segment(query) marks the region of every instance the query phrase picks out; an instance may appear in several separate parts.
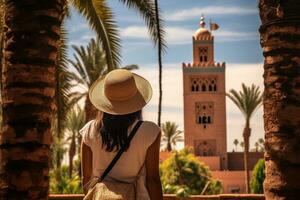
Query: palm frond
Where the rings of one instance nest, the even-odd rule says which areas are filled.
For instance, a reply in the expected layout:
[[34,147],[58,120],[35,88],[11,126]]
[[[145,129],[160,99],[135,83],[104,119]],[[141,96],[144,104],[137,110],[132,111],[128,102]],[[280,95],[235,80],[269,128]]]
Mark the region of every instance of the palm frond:
[[242,90],[238,92],[236,90],[232,89],[226,94],[233,102],[239,109],[243,114],[248,123],[253,114],[259,107],[262,103],[262,95],[260,91],[258,86],[255,86],[253,83],[250,87],[246,86],[243,82],[242,86]]
[[90,25],[92,29],[96,32],[105,52],[108,68],[108,72],[118,67],[121,61],[120,50],[121,47],[120,42],[119,34],[118,34],[116,22],[113,20],[114,16],[111,10],[107,5],[107,2],[104,0],[71,0],[71,2],[78,11],[86,18]]
[[71,80],[68,74],[67,67],[68,63],[67,56],[66,34],[67,34],[63,24],[61,28],[61,37],[59,43],[60,44],[58,50],[58,62],[57,60],[58,66],[56,72],[56,97],[57,111],[56,116],[57,124],[56,129],[57,127],[57,137],[62,139],[63,135],[63,130],[65,126],[65,121],[68,110],[70,108],[68,95],[71,89],[71,83],[70,85]]

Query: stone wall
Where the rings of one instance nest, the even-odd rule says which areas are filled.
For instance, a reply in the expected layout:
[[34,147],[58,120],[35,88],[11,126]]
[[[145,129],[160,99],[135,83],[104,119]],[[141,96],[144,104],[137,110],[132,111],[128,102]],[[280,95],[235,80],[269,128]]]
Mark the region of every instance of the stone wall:
[[[227,153],[228,163],[228,170],[235,171],[245,170],[244,169],[244,165],[243,161],[244,157],[244,153],[242,152],[229,152]],[[263,158],[264,153],[262,152],[249,152],[249,169],[252,170],[257,162],[260,158]]]
[[[265,199],[264,195],[252,194],[223,194],[219,195],[196,195],[185,199],[187,200],[265,200]],[[79,194],[64,195],[58,194],[60,195],[51,195],[49,196],[49,200],[81,200],[83,199],[83,195]],[[164,195],[164,200],[179,200],[181,199],[173,195]]]

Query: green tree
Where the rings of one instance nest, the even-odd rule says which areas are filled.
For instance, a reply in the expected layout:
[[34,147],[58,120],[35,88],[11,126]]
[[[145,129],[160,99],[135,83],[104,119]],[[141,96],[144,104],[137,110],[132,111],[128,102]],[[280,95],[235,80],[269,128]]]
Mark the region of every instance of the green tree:
[[255,166],[253,170],[251,181],[250,183],[251,193],[256,193],[263,194],[263,184],[265,177],[265,164],[264,159],[259,159]]
[[[64,153],[63,146],[62,147],[64,136],[64,131],[66,127],[66,117],[67,113],[72,106],[72,103],[69,96],[72,86],[71,82],[72,80],[72,76],[68,71],[67,48],[66,30],[63,23],[60,28],[61,34],[59,41],[58,53],[57,62],[57,69],[55,75],[56,84],[55,91],[55,102],[57,107],[55,115],[53,119],[54,128],[52,129],[52,133],[54,137],[53,153],[52,154],[55,159],[56,177],[57,181],[59,181],[61,176],[60,173],[60,169]],[[67,15],[67,13],[64,14]]]
[[235,146],[235,151],[237,151],[237,147],[239,143],[238,139],[234,139],[233,143]]
[[254,145],[255,147],[255,151],[258,152],[259,150],[259,143],[257,142],[256,141]]
[[194,155],[192,149],[184,148],[186,149],[181,150],[178,152],[173,152],[171,156],[160,165],[160,172],[163,189],[164,193],[171,194],[176,194],[179,196],[184,196],[204,194],[219,194],[222,190],[222,186],[220,181],[212,179],[212,177],[209,168],[204,164],[197,159]]
[[[76,71],[71,73],[74,81],[75,79],[75,85],[79,85],[82,86],[82,91],[76,91],[71,94],[74,102],[78,102],[80,99],[85,98],[85,104],[84,108],[86,116],[87,121],[94,119],[96,115],[97,110],[91,103],[88,97],[88,90],[94,81],[95,81],[100,77],[104,75],[109,72],[108,66],[105,58],[105,54],[101,46],[100,42],[96,41],[95,39],[91,39],[86,47],[73,45],[72,47],[74,51],[74,60],[68,60],[70,61],[72,68]],[[122,67],[129,70],[138,69],[138,65],[129,65]]]
[[249,143],[249,139],[251,134],[250,121],[250,120],[254,113],[262,103],[262,96],[258,86],[255,86],[253,83],[250,87],[246,86],[243,82],[242,86],[242,90],[238,92],[236,90],[232,89],[226,94],[233,102],[239,109],[242,113],[245,119],[245,124],[243,132],[244,146],[244,163],[246,182],[246,193],[250,193],[249,182],[249,172],[248,161]]
[[69,141],[69,147],[68,151],[69,155],[69,176],[71,179],[73,172],[73,160],[76,153],[79,153],[80,145],[79,141],[81,140],[77,139],[80,137],[79,130],[84,126],[85,122],[85,114],[83,110],[78,106],[76,106],[68,113],[67,118],[67,129],[69,133],[69,138],[68,136],[67,141]]
[[171,151],[172,151],[177,142],[182,142],[183,140],[182,131],[178,130],[178,125],[174,122],[166,121],[168,122],[163,123],[162,126],[162,140],[161,138],[163,145],[164,145],[166,150],[170,152]]

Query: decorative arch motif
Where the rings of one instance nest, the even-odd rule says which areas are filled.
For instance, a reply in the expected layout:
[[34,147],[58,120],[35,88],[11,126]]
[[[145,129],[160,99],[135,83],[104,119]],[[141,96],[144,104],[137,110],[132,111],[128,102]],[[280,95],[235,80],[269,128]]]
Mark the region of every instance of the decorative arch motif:
[[195,142],[195,154],[198,156],[215,156],[216,154],[216,140],[198,140],[196,141]]
[[216,92],[217,90],[217,77],[207,76],[209,77],[204,76],[200,76],[198,77],[191,77],[190,80],[190,86],[191,92]]

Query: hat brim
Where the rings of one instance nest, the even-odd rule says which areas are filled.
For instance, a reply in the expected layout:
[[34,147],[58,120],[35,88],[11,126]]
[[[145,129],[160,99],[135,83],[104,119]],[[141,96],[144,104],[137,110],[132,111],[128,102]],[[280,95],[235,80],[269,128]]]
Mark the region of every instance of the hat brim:
[[142,109],[151,99],[152,95],[152,89],[150,84],[147,80],[140,76],[132,72],[137,88],[137,93],[132,97],[126,100],[120,101],[113,101],[107,98],[104,91],[104,84],[105,76],[102,77],[96,80],[92,85],[89,90],[89,98],[91,102],[97,109],[106,113],[117,115],[122,115],[132,113]]

